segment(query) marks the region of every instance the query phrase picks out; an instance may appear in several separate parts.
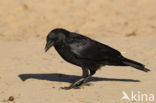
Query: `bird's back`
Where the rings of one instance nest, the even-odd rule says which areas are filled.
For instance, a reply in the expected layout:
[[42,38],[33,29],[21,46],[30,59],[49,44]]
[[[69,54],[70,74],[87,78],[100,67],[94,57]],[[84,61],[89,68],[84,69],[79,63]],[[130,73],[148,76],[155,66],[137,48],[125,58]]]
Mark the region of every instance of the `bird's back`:
[[76,54],[81,58],[88,59],[86,58],[93,60],[105,60],[107,58],[120,55],[120,52],[112,48],[107,45],[106,45],[94,40],[82,35],[75,33],[71,33],[71,36],[67,39],[67,43],[72,52]]

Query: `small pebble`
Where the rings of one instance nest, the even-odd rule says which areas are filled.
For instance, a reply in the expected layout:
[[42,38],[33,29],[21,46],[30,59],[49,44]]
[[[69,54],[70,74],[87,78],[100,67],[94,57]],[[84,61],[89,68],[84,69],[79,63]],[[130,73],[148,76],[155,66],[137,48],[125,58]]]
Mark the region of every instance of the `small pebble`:
[[54,88],[56,87],[51,87]]
[[10,96],[8,100],[9,101],[14,101],[14,97],[12,96]]

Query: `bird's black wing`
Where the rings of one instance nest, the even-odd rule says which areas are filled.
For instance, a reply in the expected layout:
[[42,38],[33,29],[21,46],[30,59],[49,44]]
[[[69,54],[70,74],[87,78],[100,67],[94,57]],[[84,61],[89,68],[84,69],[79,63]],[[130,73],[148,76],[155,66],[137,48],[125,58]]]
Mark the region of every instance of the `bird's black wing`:
[[71,51],[73,53],[79,58],[82,59],[86,59],[96,61],[100,61],[107,60],[109,59],[117,56],[120,55],[120,54],[121,53],[116,50],[108,46],[98,42],[87,37],[77,34],[73,33],[72,35],[73,36],[68,39],[68,44]]

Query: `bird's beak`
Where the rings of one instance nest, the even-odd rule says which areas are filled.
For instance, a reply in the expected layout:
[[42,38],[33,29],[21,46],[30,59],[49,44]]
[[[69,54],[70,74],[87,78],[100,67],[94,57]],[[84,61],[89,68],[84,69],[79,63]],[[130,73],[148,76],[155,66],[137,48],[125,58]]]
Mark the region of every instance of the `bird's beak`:
[[45,52],[46,52],[50,49],[51,45],[52,47],[54,43],[52,42],[47,42],[45,48]]

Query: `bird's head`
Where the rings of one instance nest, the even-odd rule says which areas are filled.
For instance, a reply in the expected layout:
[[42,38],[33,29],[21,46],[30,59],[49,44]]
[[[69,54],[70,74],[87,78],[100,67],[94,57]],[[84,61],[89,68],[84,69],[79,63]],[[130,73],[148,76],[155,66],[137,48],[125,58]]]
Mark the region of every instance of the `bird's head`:
[[68,36],[70,32],[64,29],[58,28],[57,28],[53,30],[47,35],[46,41],[45,52],[47,52],[51,47],[57,43],[62,41],[66,39],[67,35]]

